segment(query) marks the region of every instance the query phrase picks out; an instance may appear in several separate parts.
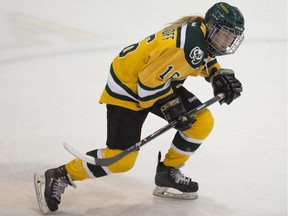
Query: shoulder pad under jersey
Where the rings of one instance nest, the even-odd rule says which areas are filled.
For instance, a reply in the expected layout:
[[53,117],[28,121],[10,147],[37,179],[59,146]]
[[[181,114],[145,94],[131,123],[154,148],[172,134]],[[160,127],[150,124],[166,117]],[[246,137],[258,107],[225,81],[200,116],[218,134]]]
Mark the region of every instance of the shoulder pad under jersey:
[[185,57],[190,66],[195,69],[199,67],[202,63],[207,54],[206,42],[204,34],[201,28],[201,22],[192,22],[194,23],[189,23],[179,28],[178,27],[178,31],[177,46],[183,49],[185,54]]

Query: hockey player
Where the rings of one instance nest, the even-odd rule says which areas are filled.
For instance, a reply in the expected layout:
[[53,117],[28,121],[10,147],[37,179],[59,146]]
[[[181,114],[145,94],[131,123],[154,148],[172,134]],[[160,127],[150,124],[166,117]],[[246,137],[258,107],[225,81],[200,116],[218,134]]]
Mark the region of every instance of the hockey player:
[[[235,77],[233,70],[221,68],[215,57],[234,53],[244,39],[244,19],[239,9],[224,2],[218,2],[207,11],[205,17],[197,16],[190,16],[181,18],[167,27],[137,43],[124,48],[112,62],[107,83],[99,102],[107,105],[107,148],[97,149],[86,154],[100,158],[106,158],[114,156],[133,145],[140,140],[142,126],[148,114],[152,113],[170,122],[176,120],[176,133],[170,148],[162,161],[159,156],[155,179],[156,188],[152,194],[159,196],[187,199],[197,199],[198,183],[183,175],[179,169],[199,147],[210,133],[213,127],[213,116],[207,108],[191,118],[186,112],[202,104],[200,100],[192,93],[182,86],[187,76],[196,77],[203,77],[212,84],[214,95],[225,93],[226,97],[219,102],[229,104],[238,97],[242,91],[242,84]],[[84,180],[90,178],[97,178],[108,175],[127,171],[133,167],[139,151],[135,151],[108,167],[103,167],[89,164],[77,158],[57,168],[50,169],[45,172],[45,188],[44,195],[49,211],[56,211],[60,202],[61,194],[68,185],[74,186],[73,181]],[[177,189],[180,193],[167,192],[169,188]]]

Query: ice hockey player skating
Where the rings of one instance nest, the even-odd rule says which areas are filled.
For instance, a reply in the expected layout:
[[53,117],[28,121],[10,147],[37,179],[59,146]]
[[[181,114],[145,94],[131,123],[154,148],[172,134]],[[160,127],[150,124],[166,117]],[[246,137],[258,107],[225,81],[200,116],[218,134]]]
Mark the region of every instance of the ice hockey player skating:
[[[149,36],[141,41],[133,44],[125,48],[116,56],[111,65],[107,83],[99,102],[107,105],[107,138],[106,147],[97,149],[87,152],[87,155],[99,158],[108,158],[116,155],[138,142],[141,136],[141,129],[148,114],[151,113],[165,119],[169,122],[177,120],[175,135],[170,146],[162,161],[159,154],[155,180],[156,187],[152,194],[156,196],[183,199],[197,199],[198,183],[181,173],[180,168],[200,146],[211,132],[214,122],[211,112],[207,108],[190,117],[186,112],[202,104],[200,100],[183,86],[186,78],[197,78],[211,83],[213,95],[223,93],[227,96],[219,102],[224,103],[229,104],[238,97],[242,91],[242,84],[236,78],[233,69],[223,69],[217,61],[215,57],[234,53],[240,45],[244,38],[244,18],[239,9],[224,2],[215,3],[206,13],[205,16],[187,16],[179,19],[158,32]],[[133,167],[139,151],[135,151],[109,166],[102,166],[90,164],[78,158],[56,168],[48,169],[43,175],[35,174],[35,185],[39,206],[43,213],[56,211],[59,207],[61,196],[67,186],[76,187],[74,182],[92,178],[99,178],[107,175],[129,171]],[[172,188],[180,193],[168,191]]]

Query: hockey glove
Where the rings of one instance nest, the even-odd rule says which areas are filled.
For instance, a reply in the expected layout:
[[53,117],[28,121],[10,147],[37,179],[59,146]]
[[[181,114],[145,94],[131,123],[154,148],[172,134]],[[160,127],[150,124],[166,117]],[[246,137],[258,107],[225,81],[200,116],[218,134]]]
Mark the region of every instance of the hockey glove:
[[190,117],[187,112],[184,106],[183,105],[181,98],[176,94],[173,94],[157,102],[160,107],[161,112],[162,112],[166,119],[169,123],[175,120],[177,121],[176,126],[175,124],[175,129],[182,131],[188,130],[196,120],[194,117]]
[[219,94],[220,93],[225,93],[226,97],[220,101],[220,105],[221,104],[225,103],[229,105],[231,102],[240,96],[243,89],[242,86],[241,82],[237,79],[235,78],[234,71],[230,69],[219,69],[219,70],[211,74],[210,79],[211,84],[212,82],[213,91],[215,96]]

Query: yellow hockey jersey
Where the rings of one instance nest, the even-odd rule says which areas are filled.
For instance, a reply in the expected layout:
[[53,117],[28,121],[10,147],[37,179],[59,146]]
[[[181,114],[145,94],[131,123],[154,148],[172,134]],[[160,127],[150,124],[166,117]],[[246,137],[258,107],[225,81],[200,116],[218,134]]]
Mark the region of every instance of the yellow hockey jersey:
[[193,22],[173,30],[169,31],[162,30],[146,38],[138,43],[133,44],[123,49],[113,61],[111,65],[108,80],[99,102],[128,108],[136,111],[151,107],[158,100],[164,98],[173,93],[171,82],[184,80],[189,76],[198,76],[209,77],[210,71],[221,68],[216,59],[208,56],[205,39],[206,31],[206,27],[204,23],[200,22]]

